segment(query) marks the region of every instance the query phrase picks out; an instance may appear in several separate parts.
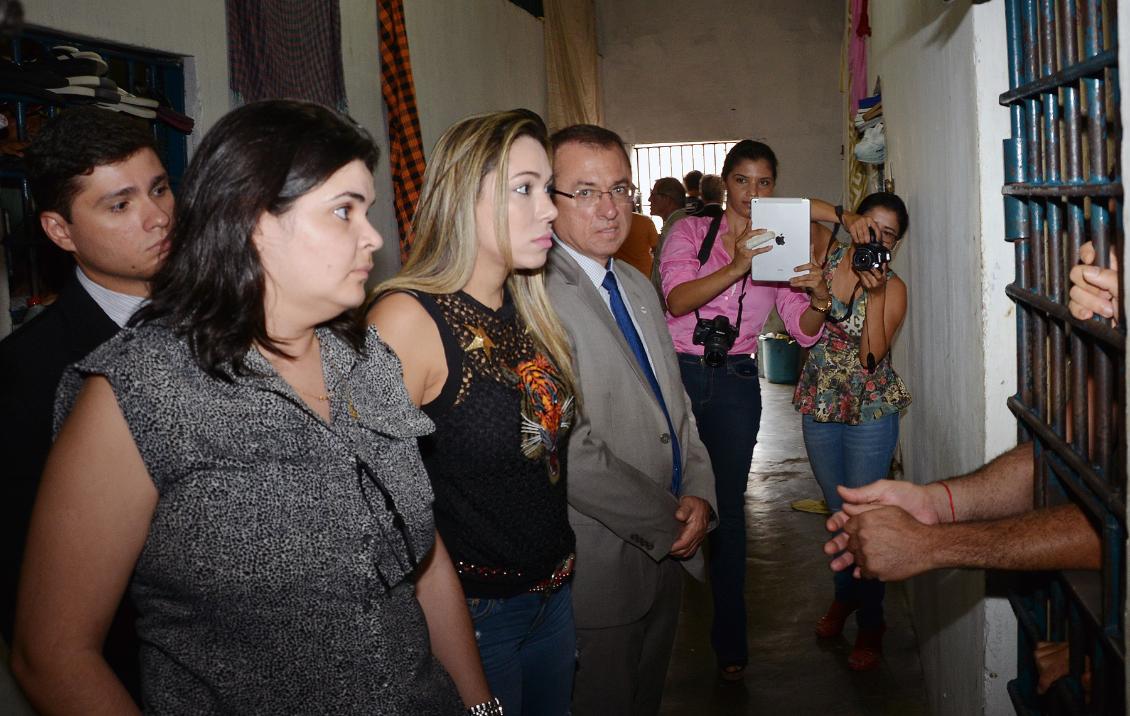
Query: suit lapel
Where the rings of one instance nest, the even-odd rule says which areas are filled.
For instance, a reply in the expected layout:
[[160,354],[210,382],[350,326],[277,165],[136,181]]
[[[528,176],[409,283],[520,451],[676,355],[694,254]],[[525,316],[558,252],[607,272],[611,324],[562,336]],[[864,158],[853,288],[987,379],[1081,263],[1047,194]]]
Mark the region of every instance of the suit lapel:
[[[651,388],[633,352],[599,291],[572,257],[562,250],[556,248],[550,251],[550,261],[553,268],[560,271],[562,276],[576,291],[579,298],[589,311],[607,330],[613,342],[618,346],[625,361],[631,366],[644,389],[651,395]],[[637,313],[636,300],[632,297],[628,302],[633,315]],[[655,343],[644,336],[643,339],[650,350]]]
[[57,302],[66,326],[66,339],[69,362],[75,362],[83,358],[118,332],[119,328],[101,308],[73,276],[63,289]]

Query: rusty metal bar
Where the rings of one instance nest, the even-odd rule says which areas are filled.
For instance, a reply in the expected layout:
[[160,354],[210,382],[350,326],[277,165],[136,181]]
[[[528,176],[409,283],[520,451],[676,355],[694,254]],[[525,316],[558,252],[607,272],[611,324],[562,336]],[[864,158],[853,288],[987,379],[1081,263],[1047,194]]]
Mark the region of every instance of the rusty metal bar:
[[1006,295],[1028,307],[1033,308],[1050,317],[1071,325],[1074,331],[1089,335],[1103,342],[1115,352],[1124,352],[1126,338],[1121,332],[1107,324],[1096,320],[1081,321],[1072,316],[1065,305],[1058,303],[1027,289],[1022,288],[1013,283],[1005,287]]
[[1117,49],[1112,49],[1053,74],[1047,75],[1008,92],[1001,94],[999,100],[1001,105],[1012,105],[1046,92],[1055,87],[1067,85],[1082,78],[1101,73],[1108,67],[1113,67],[1117,65]]
[[1124,521],[1126,516],[1126,507],[1121,491],[1110,489],[1105,476],[1100,474],[1047,426],[1045,422],[1028,407],[1014,397],[1010,397],[1007,402],[1009,408],[1043,443],[1050,450],[1078,475],[1087,488],[1091,490],[1097,500],[1108,510]]
[[[1050,363],[1050,372],[1048,388],[1048,414],[1053,429],[1060,436],[1065,436],[1067,404],[1066,383],[1066,338],[1063,323],[1052,321],[1047,324],[1048,336],[1047,352]],[[1040,277],[1041,292],[1054,301],[1066,303],[1066,290],[1064,286],[1063,223],[1064,208],[1059,200],[1048,200],[1046,204],[1046,269]],[[1060,159],[1062,139],[1060,129],[1059,94],[1057,87],[1043,95],[1044,123],[1043,127],[1047,184],[1058,184],[1062,182]],[[1058,36],[1059,32],[1055,0],[1041,0],[1041,72],[1043,76],[1054,75],[1059,68]]]
[[1009,196],[1040,198],[1079,197],[1123,197],[1123,188],[1121,183],[1104,182],[1100,183],[1073,184],[1069,183],[1048,183],[1037,185],[1030,183],[1019,183],[1007,184],[1002,187],[1002,195]]
[[[1101,350],[1092,352],[1092,378],[1094,385],[1094,412],[1101,417],[1093,431],[1093,444],[1092,461],[1100,465],[1109,476],[1112,467],[1113,447],[1111,408],[1113,385],[1113,366],[1106,352]],[[1107,138],[1105,80],[1096,78],[1083,79],[1087,102],[1087,143],[1090,162],[1090,182],[1110,180],[1107,165]],[[1108,251],[1110,243],[1110,225],[1108,209],[1103,202],[1091,201],[1091,241],[1096,254],[1096,265],[1108,266]],[[1085,57],[1092,57],[1102,52],[1102,10],[1100,0],[1087,0],[1084,15],[1084,40],[1083,53]]]
[[[1073,445],[1080,454],[1085,454],[1089,441],[1087,374],[1089,359],[1089,349],[1081,334],[1073,330],[1070,334],[1072,423]],[[1121,196],[1121,184],[1084,185],[1084,175],[1079,90],[1077,81],[1063,87],[1063,100],[1065,180],[1068,185],[1093,187],[1099,189],[1106,187],[1117,187]],[[1067,202],[1067,231],[1068,237],[1067,266],[1073,266],[1078,262],[1079,250],[1085,240],[1085,216],[1083,199],[1077,194]],[[1075,30],[1079,23],[1075,0],[1067,0],[1064,4],[1061,61],[1065,64],[1079,60],[1079,49]]]

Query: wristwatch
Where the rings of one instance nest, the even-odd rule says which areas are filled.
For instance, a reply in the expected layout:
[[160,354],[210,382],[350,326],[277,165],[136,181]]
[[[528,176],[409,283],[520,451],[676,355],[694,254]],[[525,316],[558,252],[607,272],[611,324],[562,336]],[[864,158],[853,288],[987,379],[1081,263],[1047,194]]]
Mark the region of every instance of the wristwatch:
[[810,307],[814,310],[821,313],[828,313],[828,312],[832,306],[832,300],[831,295],[822,300],[812,297],[810,300]]

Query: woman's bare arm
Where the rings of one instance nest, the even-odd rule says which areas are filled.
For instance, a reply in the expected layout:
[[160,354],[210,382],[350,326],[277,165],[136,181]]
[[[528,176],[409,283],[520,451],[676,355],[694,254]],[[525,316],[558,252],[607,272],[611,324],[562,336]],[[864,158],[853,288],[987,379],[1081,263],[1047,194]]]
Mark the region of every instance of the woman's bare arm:
[[451,676],[463,701],[468,707],[489,701],[491,695],[481,663],[472,623],[461,585],[443,541],[437,531],[435,538],[435,545],[422,565],[416,585],[416,592],[428,625],[433,653]]
[[49,455],[33,513],[19,590],[11,669],[31,702],[41,714],[137,714],[137,707],[102,657],[103,641],[147,536],[158,496],[109,384],[103,377],[88,378]]

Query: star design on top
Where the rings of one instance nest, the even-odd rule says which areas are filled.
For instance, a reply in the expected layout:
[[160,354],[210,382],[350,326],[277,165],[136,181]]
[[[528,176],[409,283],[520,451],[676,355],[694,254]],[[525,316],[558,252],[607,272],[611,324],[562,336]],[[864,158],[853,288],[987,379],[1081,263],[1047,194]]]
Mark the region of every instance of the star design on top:
[[474,337],[467,346],[464,347],[464,352],[469,353],[475,350],[483,350],[488,360],[491,358],[491,351],[496,345],[483,328],[464,323],[465,328],[472,333]]

